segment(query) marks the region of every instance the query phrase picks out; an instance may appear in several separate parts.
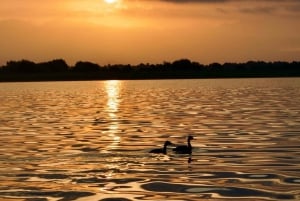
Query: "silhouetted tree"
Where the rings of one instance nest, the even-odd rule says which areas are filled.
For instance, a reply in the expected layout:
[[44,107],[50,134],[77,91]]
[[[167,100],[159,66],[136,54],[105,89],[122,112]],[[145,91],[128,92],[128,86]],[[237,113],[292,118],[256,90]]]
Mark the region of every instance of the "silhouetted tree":
[[222,68],[222,65],[219,63],[218,63],[214,62],[216,63],[212,63],[208,65],[209,68],[213,70],[217,70]]
[[[226,63],[222,64],[218,63],[212,63],[205,66],[196,62],[193,62],[188,59],[180,59],[171,63],[166,61],[160,64],[154,64],[144,63],[134,66],[127,64],[121,64],[107,65],[102,67],[95,63],[79,61],[71,68],[67,65],[65,61],[61,59],[57,59],[48,62],[36,63],[26,60],[14,61],[10,61],[0,68],[0,81],[7,80],[21,79],[28,80],[42,80],[46,79],[53,80],[58,79],[62,80],[65,79],[69,80],[76,79],[140,79],[165,78],[191,78],[214,77],[254,77],[289,76],[300,76],[300,62],[296,61],[290,63],[278,61],[274,62],[254,61],[250,61],[243,63]],[[70,73],[72,72],[80,72],[78,73]],[[52,76],[54,72],[56,76]],[[22,74],[26,74],[26,76],[22,76]]]
[[192,65],[192,62],[188,59],[179,59],[181,60],[177,60],[173,62],[171,66],[172,70],[175,70],[182,71],[191,69]]
[[62,59],[57,59],[55,60],[51,60],[53,61],[39,63],[37,64],[37,68],[38,68],[40,72],[53,72],[51,73],[67,72],[69,69],[69,67],[66,62]]
[[4,67],[6,71],[10,72],[27,73],[32,73],[37,71],[37,68],[35,63],[27,60],[22,60],[20,61],[11,61],[7,62],[6,66]]
[[100,71],[100,66],[97,64],[92,63],[90,62],[86,62],[80,61],[75,64],[75,65],[72,69],[72,71],[77,72],[96,72]]

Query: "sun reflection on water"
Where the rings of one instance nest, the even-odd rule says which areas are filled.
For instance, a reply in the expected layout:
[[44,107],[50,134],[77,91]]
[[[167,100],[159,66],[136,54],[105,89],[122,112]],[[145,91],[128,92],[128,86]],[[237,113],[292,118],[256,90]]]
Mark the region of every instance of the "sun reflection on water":
[[119,101],[119,96],[121,84],[121,82],[117,80],[110,80],[105,82],[105,87],[107,95],[107,110],[109,113],[109,115],[113,115],[110,117],[115,117],[115,113],[118,111]]
[[108,136],[111,140],[111,144],[107,146],[107,149],[112,149],[116,147],[117,147],[120,142],[121,138],[117,134],[119,127],[118,117],[119,103],[120,90],[122,83],[121,81],[115,80],[110,80],[105,82],[105,88],[107,96],[106,112],[107,112],[109,122],[110,122],[108,126]]

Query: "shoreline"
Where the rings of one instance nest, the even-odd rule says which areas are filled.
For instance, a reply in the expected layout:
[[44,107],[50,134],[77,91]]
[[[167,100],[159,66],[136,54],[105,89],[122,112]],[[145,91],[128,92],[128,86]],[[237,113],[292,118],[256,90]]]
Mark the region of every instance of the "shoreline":
[[88,76],[84,77],[83,75],[82,77],[72,76],[63,77],[52,75],[54,76],[45,75],[41,77],[40,76],[36,77],[35,76],[37,75],[28,75],[20,77],[19,75],[15,75],[11,76],[0,75],[0,83],[19,82],[47,82],[68,81],[96,81],[117,80],[172,80],[179,79],[177,80],[192,79],[240,79],[271,78],[299,78],[300,76],[300,75],[278,76],[265,76],[267,75],[261,76],[201,76],[203,77],[197,76],[188,76],[190,77],[185,76],[163,77],[128,77],[124,76],[106,77],[97,78]]

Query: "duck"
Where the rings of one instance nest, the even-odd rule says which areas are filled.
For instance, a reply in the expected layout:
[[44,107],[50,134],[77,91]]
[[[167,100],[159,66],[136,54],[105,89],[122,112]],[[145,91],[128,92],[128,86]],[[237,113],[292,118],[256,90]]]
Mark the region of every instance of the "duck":
[[174,144],[169,141],[165,141],[163,148],[159,148],[150,150],[149,153],[160,154],[167,154],[167,146],[172,145]]
[[192,149],[191,140],[195,139],[194,138],[193,136],[188,136],[187,139],[187,145],[180,145],[174,148],[173,151],[178,154],[190,154],[192,153]]

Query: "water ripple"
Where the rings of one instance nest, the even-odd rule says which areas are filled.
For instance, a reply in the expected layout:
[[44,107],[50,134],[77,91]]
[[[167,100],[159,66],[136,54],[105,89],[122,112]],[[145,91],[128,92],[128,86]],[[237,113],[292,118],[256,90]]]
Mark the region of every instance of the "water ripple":
[[[53,201],[76,200],[80,201],[147,200],[183,200],[187,201],[206,200],[256,200],[263,201],[300,200],[300,145],[300,98],[300,78],[288,79],[239,79],[173,80],[61,82],[18,83],[0,83],[0,196],[0,200]],[[172,146],[167,151],[168,155],[157,155],[149,154],[150,149],[161,148],[165,141],[169,140],[176,144],[186,143],[186,137],[189,133],[194,136],[192,155],[178,155],[172,152]]]
[[237,197],[238,198],[248,197],[255,198],[255,197],[262,198],[267,198],[284,200],[288,200],[295,199],[293,195],[285,193],[279,193],[263,191],[255,189],[251,189],[235,187],[225,187],[209,186],[191,185],[183,184],[179,184],[160,182],[149,182],[151,183],[144,184],[140,187],[148,191],[161,192],[188,193],[200,193],[210,194],[212,199],[213,198],[224,197],[233,198]]

